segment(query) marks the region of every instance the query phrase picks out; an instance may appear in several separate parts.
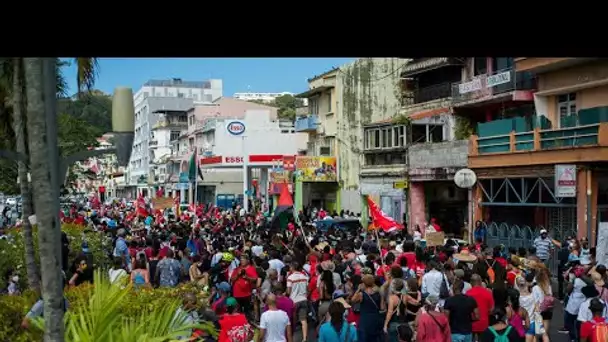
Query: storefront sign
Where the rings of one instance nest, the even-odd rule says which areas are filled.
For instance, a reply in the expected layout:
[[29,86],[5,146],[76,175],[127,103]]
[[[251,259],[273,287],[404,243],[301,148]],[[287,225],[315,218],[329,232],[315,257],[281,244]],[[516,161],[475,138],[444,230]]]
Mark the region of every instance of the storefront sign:
[[299,180],[307,182],[333,182],[337,181],[337,168],[336,157],[314,156],[297,156],[295,165],[296,163],[297,176]]
[[571,197],[576,197],[576,165],[567,165],[559,164],[555,166],[555,173],[554,177],[555,181],[555,196],[560,198]]
[[401,180],[403,181],[399,181],[393,182],[393,188],[396,189],[404,189],[408,188],[408,181],[406,180]]
[[241,121],[232,121],[228,123],[226,127],[228,132],[229,133],[233,135],[242,135],[245,131],[246,127],[244,123]]
[[242,164],[244,160],[243,157],[239,156],[230,156],[224,158],[224,162],[228,164]]
[[492,87],[511,82],[511,71],[506,71],[501,73],[500,73],[489,76],[487,78],[486,86],[488,87]]
[[472,92],[481,90],[482,88],[482,83],[480,78],[475,78],[473,80],[459,84],[459,92],[460,94],[464,94]]

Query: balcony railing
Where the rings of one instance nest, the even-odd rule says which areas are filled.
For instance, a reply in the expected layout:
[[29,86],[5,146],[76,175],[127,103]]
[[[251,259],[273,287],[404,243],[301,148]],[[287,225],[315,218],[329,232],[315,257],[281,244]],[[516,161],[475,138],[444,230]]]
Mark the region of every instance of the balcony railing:
[[314,114],[310,115],[296,118],[295,125],[295,131],[298,132],[308,132],[315,131],[317,130],[318,120],[318,116]]
[[435,85],[414,90],[412,93],[413,99],[413,104],[423,103],[439,99],[451,97],[451,83],[443,83],[441,84]]
[[516,90],[531,90],[536,89],[536,79],[530,72],[517,72],[512,68],[508,68],[493,73],[489,75],[485,74],[477,76],[467,81],[459,83],[454,83],[451,90],[453,102],[456,103],[492,98],[491,97]]
[[608,146],[608,123],[600,123],[581,126],[555,129],[542,130],[538,128],[533,131],[516,133],[514,131],[509,134],[481,137],[471,136],[471,156],[501,153],[527,152],[559,149],[564,148],[573,148],[598,145],[604,146]]

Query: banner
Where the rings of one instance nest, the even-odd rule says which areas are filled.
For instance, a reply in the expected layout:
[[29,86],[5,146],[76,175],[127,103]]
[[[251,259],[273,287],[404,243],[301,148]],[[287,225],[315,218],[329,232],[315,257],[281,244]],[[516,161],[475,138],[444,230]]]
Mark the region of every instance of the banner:
[[162,209],[172,208],[174,205],[174,199],[170,197],[157,197],[152,199],[153,208],[156,210],[157,209],[164,210]]
[[555,166],[555,173],[554,177],[555,181],[555,197],[561,198],[568,197],[576,197],[577,177],[576,179],[577,174],[576,165],[565,165],[559,164]]
[[292,183],[292,175],[290,171],[284,170],[280,170],[278,171],[271,171],[269,174],[269,182],[272,183]]
[[336,157],[314,156],[296,156],[296,165],[297,179],[306,182],[337,182],[337,168]]

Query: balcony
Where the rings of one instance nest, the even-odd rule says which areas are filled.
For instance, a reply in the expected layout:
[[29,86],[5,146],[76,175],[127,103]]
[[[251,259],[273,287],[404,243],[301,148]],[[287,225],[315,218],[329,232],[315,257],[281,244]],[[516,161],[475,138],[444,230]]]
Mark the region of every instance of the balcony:
[[436,85],[430,86],[414,90],[411,94],[412,102],[414,104],[418,104],[440,99],[449,98],[451,95],[451,83],[443,83]]
[[470,137],[469,167],[475,168],[523,166],[550,164],[593,162],[604,161],[608,159],[608,122],[556,129],[546,129],[536,128],[532,131],[520,132],[514,130],[507,134],[501,134],[482,136],[474,136]]
[[[532,90],[536,89],[536,78],[527,72],[516,72],[512,67],[489,74],[485,74],[477,76],[467,81],[459,83],[454,83],[451,90],[454,106],[470,104],[496,100],[499,102],[505,100],[505,97],[513,97],[515,91],[524,90]],[[533,99],[530,94],[530,101]]]
[[314,132],[317,130],[318,122],[319,122],[318,117],[316,114],[313,114],[303,117],[296,118],[295,124],[295,131],[298,132]]

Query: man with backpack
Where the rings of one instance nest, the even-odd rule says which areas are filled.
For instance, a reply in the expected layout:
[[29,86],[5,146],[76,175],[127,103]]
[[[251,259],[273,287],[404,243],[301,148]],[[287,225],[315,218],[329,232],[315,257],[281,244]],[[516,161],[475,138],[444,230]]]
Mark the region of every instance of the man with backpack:
[[606,319],[603,315],[605,308],[605,306],[599,298],[593,298],[590,303],[589,307],[593,317],[590,321],[584,322],[581,324],[580,333],[580,342],[608,342],[608,327]]

